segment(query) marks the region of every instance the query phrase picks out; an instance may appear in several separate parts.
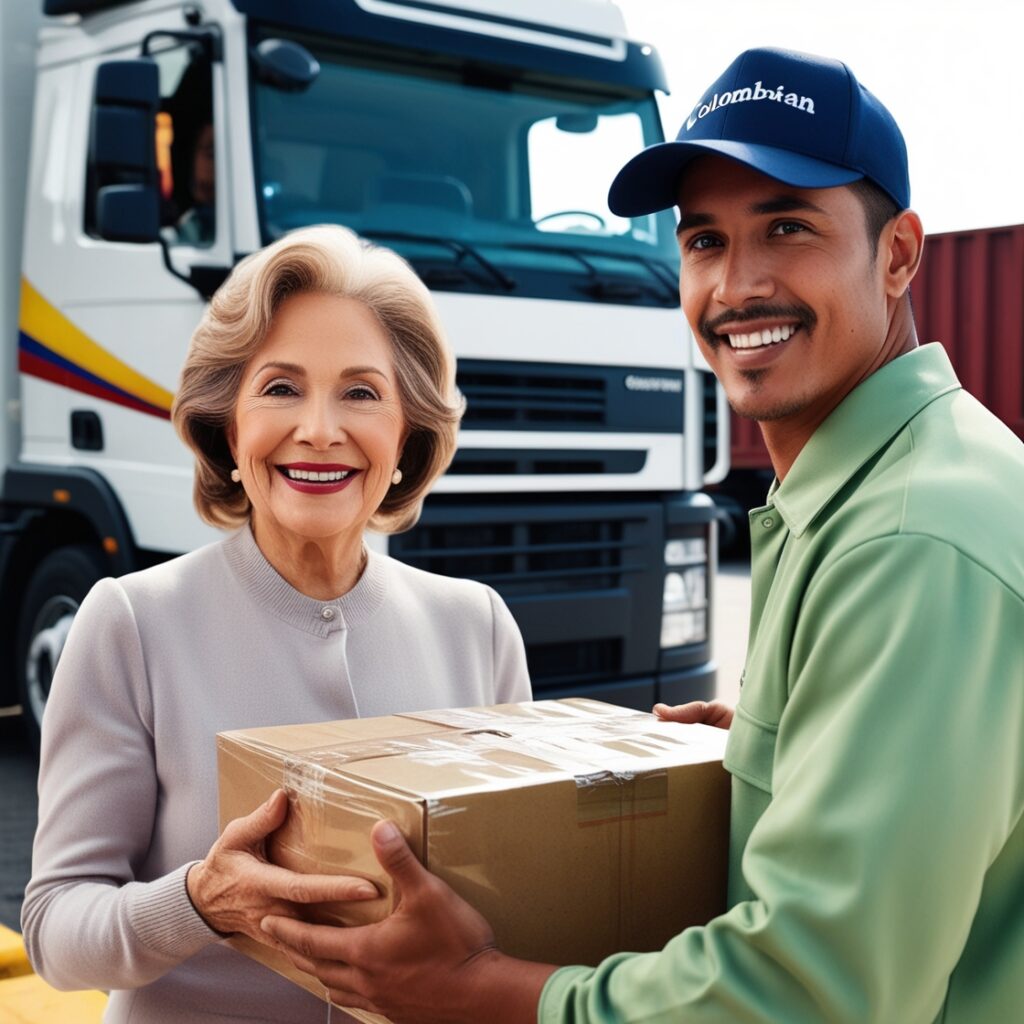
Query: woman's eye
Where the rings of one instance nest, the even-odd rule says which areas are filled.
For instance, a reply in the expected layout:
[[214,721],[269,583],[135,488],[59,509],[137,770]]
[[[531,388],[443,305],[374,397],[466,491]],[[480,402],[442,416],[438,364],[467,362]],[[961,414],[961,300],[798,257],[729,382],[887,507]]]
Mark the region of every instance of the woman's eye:
[[377,394],[373,389],[366,385],[357,385],[348,389],[345,394],[347,398],[359,400],[373,400],[378,398]]
[[264,396],[290,396],[297,393],[293,385],[287,382],[279,381],[274,381],[267,385],[261,393]]

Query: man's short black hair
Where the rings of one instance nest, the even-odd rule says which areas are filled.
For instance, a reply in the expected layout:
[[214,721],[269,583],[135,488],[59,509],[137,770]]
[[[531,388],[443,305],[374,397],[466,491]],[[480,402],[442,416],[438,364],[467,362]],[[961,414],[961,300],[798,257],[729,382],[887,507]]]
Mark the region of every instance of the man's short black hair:
[[881,231],[901,210],[900,206],[884,191],[868,179],[863,178],[854,182],[849,186],[860,201],[864,212],[867,235],[872,247],[872,256],[876,257]]

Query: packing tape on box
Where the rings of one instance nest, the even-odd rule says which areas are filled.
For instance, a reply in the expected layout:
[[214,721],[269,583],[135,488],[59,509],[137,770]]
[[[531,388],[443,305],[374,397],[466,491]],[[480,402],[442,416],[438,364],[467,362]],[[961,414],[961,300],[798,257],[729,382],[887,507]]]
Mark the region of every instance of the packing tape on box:
[[582,722],[593,722],[595,718],[604,718],[621,723],[625,719],[650,718],[648,713],[616,707],[585,698],[572,698],[560,700],[539,700],[529,703],[504,705],[493,708],[441,709],[425,712],[406,713],[395,716],[460,729],[471,729],[490,726],[552,725],[573,726]]
[[[389,797],[364,786],[357,796],[350,792],[341,793],[345,775],[339,770],[347,759],[335,748],[325,748],[311,752],[300,751],[284,752],[278,748],[255,740],[236,736],[232,746],[219,745],[218,758],[246,764],[247,769],[266,780],[266,789],[259,799],[267,798],[276,788],[284,789],[289,798],[290,808],[287,832],[299,835],[323,835],[329,809],[343,800],[348,813],[367,820],[367,830],[375,822],[388,816]],[[279,850],[301,852],[277,832],[275,836]],[[255,809],[254,805],[241,809],[245,813]]]
[[648,772],[624,772],[602,771],[576,776],[577,796],[577,821],[581,824],[598,824],[618,819],[629,820],[668,813],[668,772],[665,768]]
[[[322,805],[331,797],[330,770],[344,774],[344,767],[379,757],[398,756],[427,769],[458,765],[468,780],[513,779],[533,780],[541,770],[572,775],[578,790],[578,822],[588,823],[666,813],[668,797],[668,774],[664,768],[618,770],[606,766],[620,758],[634,762],[638,755],[656,756],[673,746],[654,735],[648,737],[631,734],[628,742],[619,738],[621,730],[610,726],[587,728],[585,737],[543,733],[531,735],[527,754],[520,738],[488,729],[452,735],[423,736],[409,740],[347,745],[344,750],[331,748],[302,751],[300,759],[286,761],[287,775],[286,788]],[[434,819],[464,813],[464,808],[428,800],[428,812]]]
[[332,788],[330,780],[332,774],[342,780],[354,767],[394,757],[427,769],[461,768],[467,784],[486,779],[503,779],[526,778],[545,768],[554,769],[545,758],[538,758],[522,752],[522,745],[512,741],[508,735],[491,730],[482,730],[469,733],[439,733],[398,740],[338,744],[291,752],[284,759],[290,770],[301,779],[303,764],[316,765],[325,778],[317,781],[322,796],[330,795]]

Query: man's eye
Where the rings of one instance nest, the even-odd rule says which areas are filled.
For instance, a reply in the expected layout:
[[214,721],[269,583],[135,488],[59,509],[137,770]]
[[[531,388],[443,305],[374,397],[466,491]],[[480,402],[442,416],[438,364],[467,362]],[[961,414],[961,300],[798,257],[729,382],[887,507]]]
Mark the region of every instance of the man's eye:
[[786,221],[775,225],[771,234],[780,235],[788,235],[806,231],[807,227],[803,224],[798,222],[790,222]]
[[696,236],[689,241],[688,248],[692,251],[704,251],[719,245],[718,239],[714,236],[709,234],[702,234]]

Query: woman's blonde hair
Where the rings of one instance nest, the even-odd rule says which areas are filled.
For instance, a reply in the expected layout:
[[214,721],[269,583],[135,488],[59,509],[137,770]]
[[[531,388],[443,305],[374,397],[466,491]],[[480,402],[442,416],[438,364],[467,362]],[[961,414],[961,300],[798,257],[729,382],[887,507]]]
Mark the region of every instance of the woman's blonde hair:
[[172,410],[174,428],[196,455],[194,503],[202,519],[215,526],[234,527],[247,521],[252,507],[242,487],[229,478],[235,464],[227,441],[245,366],[262,345],[279,305],[289,296],[301,293],[322,293],[361,301],[373,312],[391,340],[401,405],[407,432],[400,463],[402,482],[392,486],[368,524],[371,529],[392,533],[410,528],[418,520],[425,495],[451,463],[464,404],[455,386],[455,363],[427,288],[401,256],[359,238],[345,227],[324,225],[297,230],[241,261],[212,299],[192,337]]

